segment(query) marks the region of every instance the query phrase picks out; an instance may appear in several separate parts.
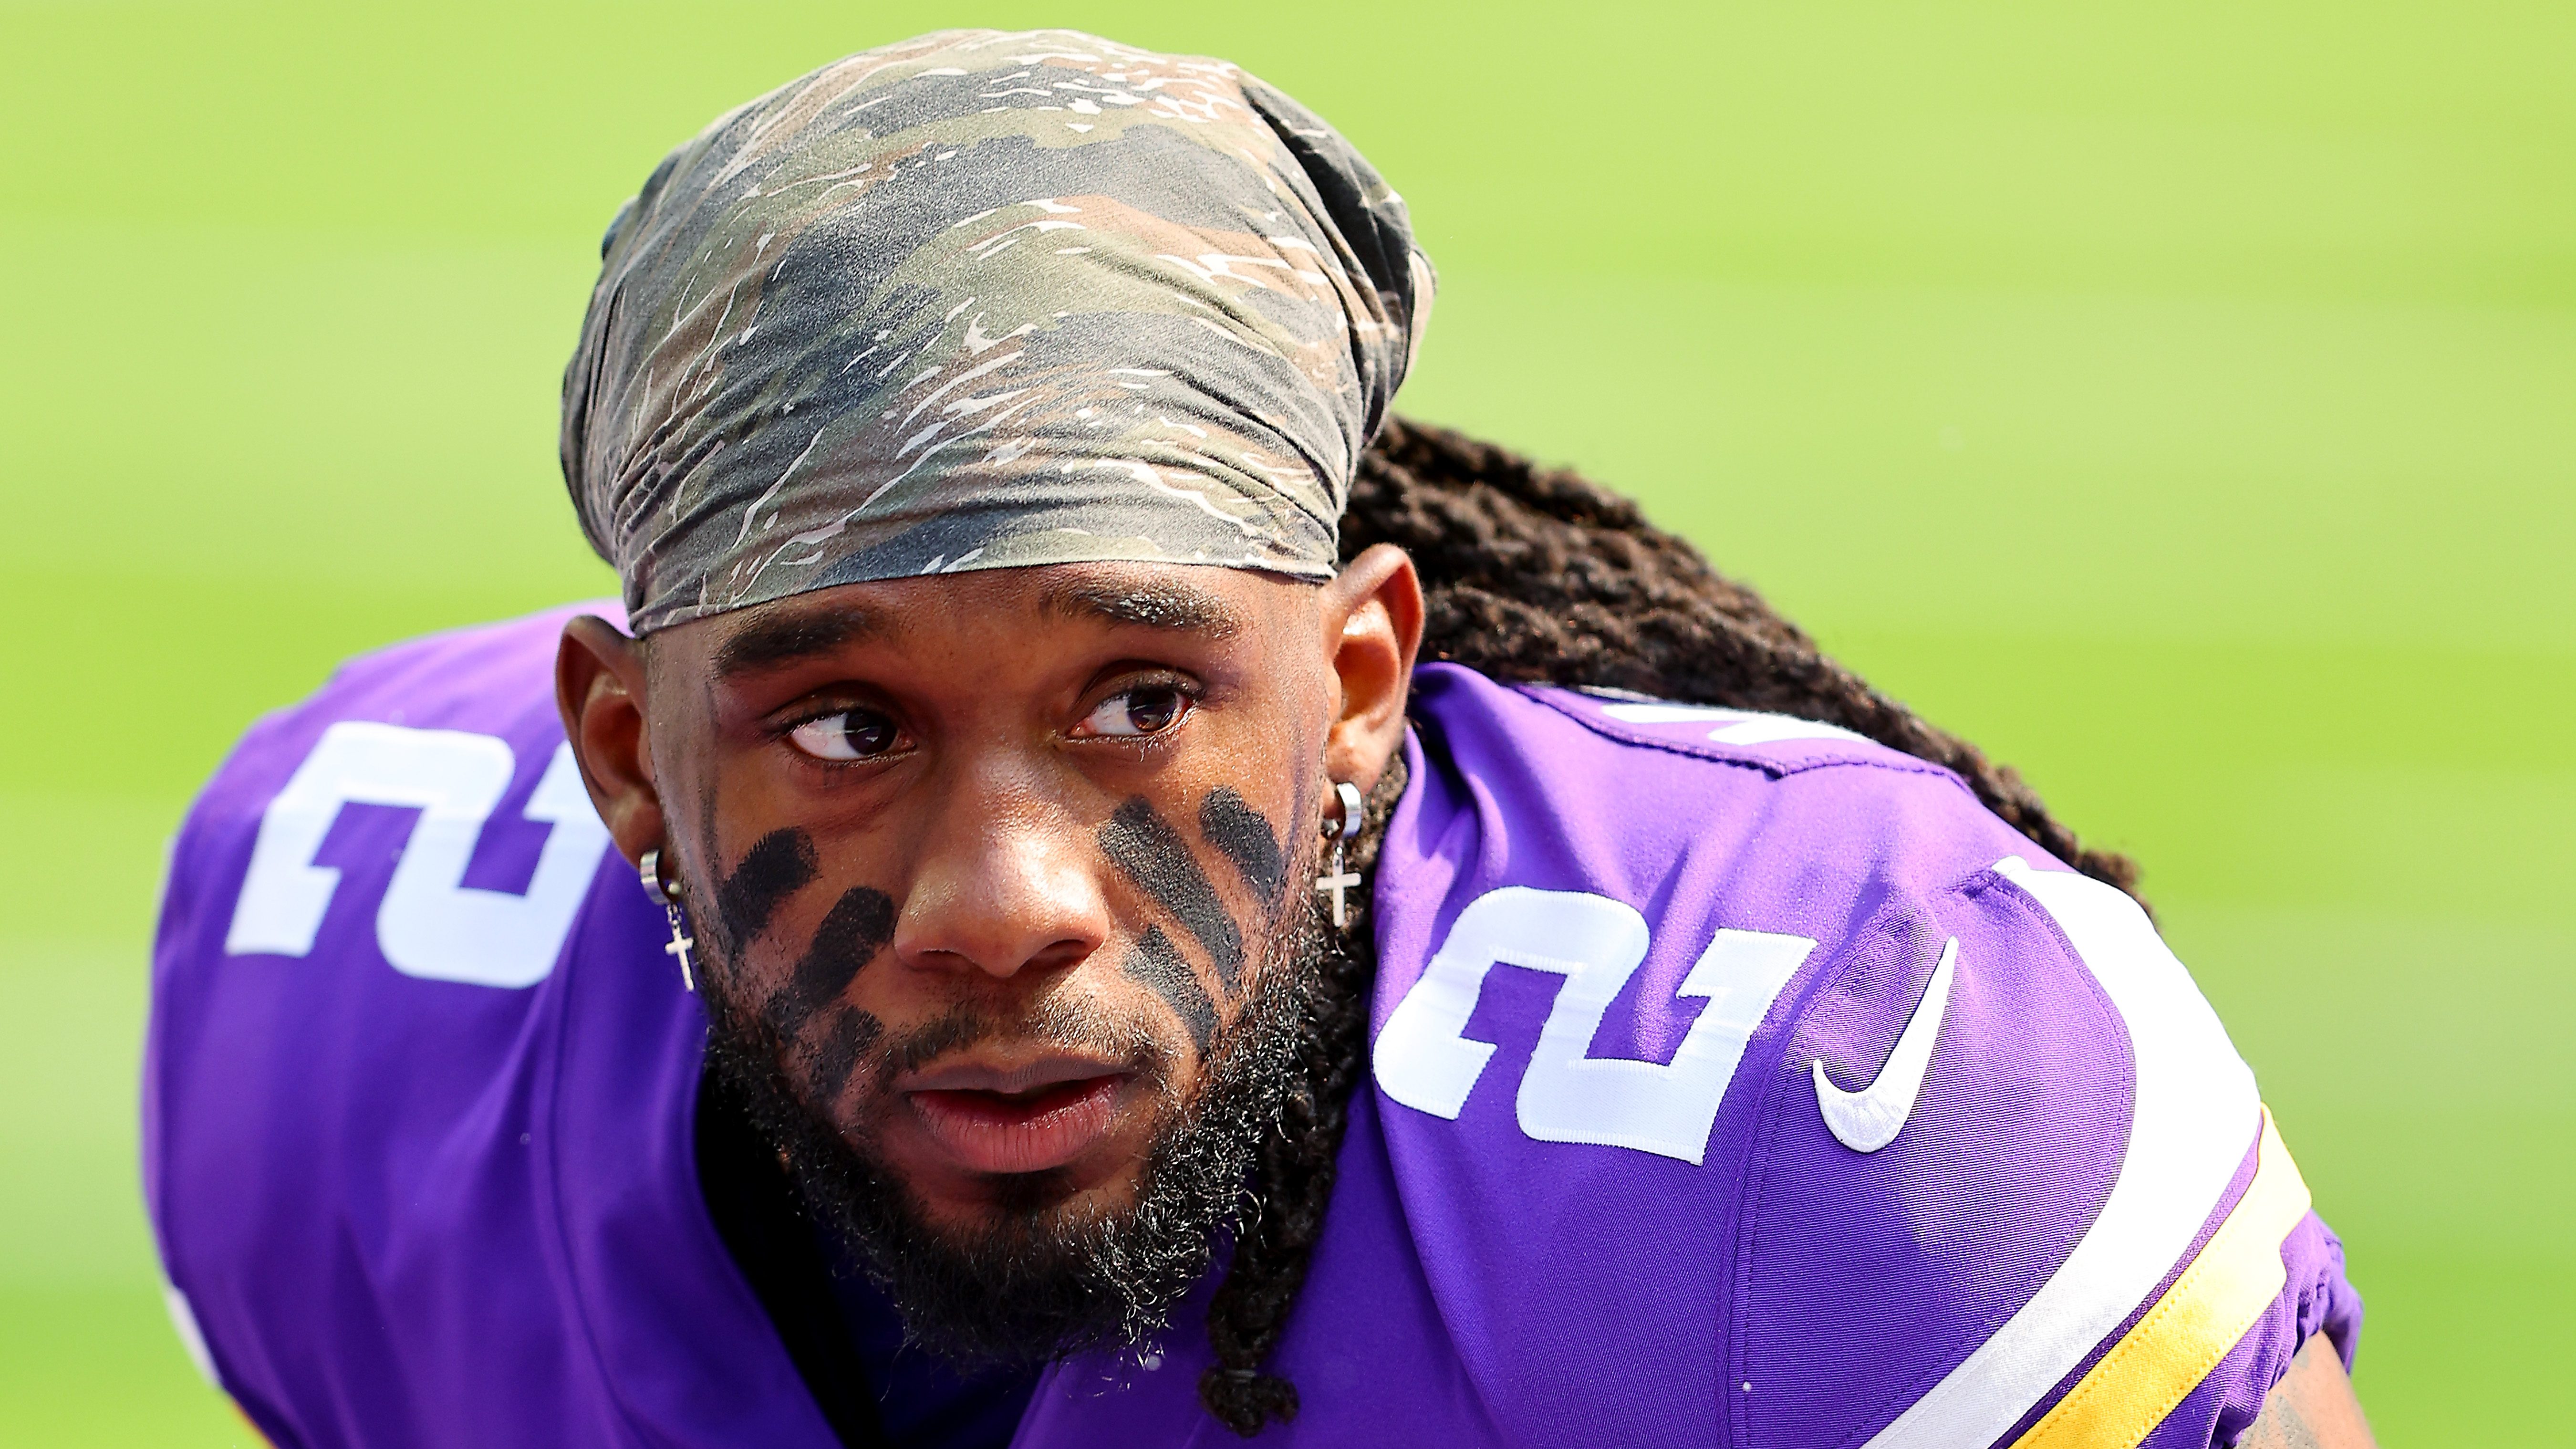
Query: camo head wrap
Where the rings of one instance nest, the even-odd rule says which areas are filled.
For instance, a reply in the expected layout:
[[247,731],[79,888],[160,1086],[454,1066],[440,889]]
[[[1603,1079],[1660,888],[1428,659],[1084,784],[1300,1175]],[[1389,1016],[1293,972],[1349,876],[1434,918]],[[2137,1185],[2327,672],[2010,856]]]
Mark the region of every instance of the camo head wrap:
[[1399,199],[1341,136],[1287,97],[1222,61],[1145,53],[1079,33],[953,31],[842,59],[728,114],[665,159],[610,226],[580,345],[565,374],[561,445],[566,480],[590,542],[620,572],[637,632],[826,586],[943,571],[1097,560],[1165,560],[1328,578],[1337,568],[1337,526],[1357,456],[1377,430],[1417,348],[1434,285]]

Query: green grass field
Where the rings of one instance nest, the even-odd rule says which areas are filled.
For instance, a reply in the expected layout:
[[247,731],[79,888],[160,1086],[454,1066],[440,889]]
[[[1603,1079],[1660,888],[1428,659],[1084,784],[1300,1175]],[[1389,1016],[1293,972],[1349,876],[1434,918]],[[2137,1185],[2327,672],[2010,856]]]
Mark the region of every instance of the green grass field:
[[0,1443],[206,1446],[247,1440],[165,1326],[133,1169],[132,1097],[159,848],[194,788],[253,714],[301,695],[352,650],[606,589],[560,497],[553,401],[610,213],[659,156],[722,108],[840,53],[944,24],[1069,24],[1240,60],[1335,119],[1405,192],[1446,285],[1408,410],[1571,462],[1645,499],[1884,685],[2023,768],[2078,828],[2140,856],[2165,922],[2254,1065],[2371,1305],[2357,1383],[2388,1444],[2576,1443],[2546,1388],[2574,1351],[2576,1135],[2576,272],[2576,9],[2560,4],[1360,5],[1205,7],[1094,4],[254,6],[0,2],[0,615],[9,619],[0,684],[0,1001]]

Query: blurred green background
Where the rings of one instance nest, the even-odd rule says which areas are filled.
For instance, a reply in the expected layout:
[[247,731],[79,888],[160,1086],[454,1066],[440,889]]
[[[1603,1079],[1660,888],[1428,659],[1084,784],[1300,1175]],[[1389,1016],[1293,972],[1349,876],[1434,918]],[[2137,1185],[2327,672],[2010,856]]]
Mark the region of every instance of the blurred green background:
[[2024,768],[2076,827],[2141,857],[2165,923],[2256,1067],[2371,1306],[2358,1383],[2387,1443],[2576,1443],[2553,1383],[2576,1347],[2576,1172],[2576,766],[2576,8],[2561,3],[1465,5],[817,4],[0,4],[0,703],[0,1001],[0,1442],[212,1446],[246,1438],[165,1325],[132,1163],[133,1084],[160,843],[237,731],[368,645],[606,590],[560,496],[552,418],[605,220],[662,153],[722,108],[839,54],[946,24],[1064,24],[1240,60],[1338,122],[1407,195],[1445,286],[1407,410],[1569,462],[1640,496],[1891,690]]

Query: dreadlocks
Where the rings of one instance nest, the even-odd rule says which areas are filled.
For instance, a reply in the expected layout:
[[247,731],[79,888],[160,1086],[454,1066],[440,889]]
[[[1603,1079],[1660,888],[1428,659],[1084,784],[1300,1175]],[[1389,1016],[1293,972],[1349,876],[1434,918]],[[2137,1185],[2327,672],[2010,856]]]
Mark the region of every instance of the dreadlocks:
[[[1447,430],[1392,419],[1360,462],[1341,527],[1343,560],[1380,541],[1400,545],[1414,557],[1426,591],[1425,659],[1461,663],[1497,680],[1617,688],[1657,697],[1781,713],[1838,725],[1955,772],[1994,814],[2075,869],[2135,895],[2136,865],[2120,855],[2084,848],[2018,775],[1868,685],[1745,587],[1720,576],[1691,544],[1646,522],[1638,506],[1566,470],[1542,470],[1527,459]],[[1297,1412],[1295,1386],[1259,1367],[1280,1339],[1321,1230],[1352,1092],[1365,1070],[1370,991],[1375,973],[1374,941],[1364,917],[1328,954],[1300,1046],[1300,1080],[1292,1086],[1279,1131],[1263,1141],[1229,1272],[1211,1305],[1208,1329],[1216,1360],[1199,1384],[1203,1403],[1221,1421],[1246,1437]],[[1399,767],[1372,793],[1358,868],[1370,871],[1386,817],[1404,784]]]

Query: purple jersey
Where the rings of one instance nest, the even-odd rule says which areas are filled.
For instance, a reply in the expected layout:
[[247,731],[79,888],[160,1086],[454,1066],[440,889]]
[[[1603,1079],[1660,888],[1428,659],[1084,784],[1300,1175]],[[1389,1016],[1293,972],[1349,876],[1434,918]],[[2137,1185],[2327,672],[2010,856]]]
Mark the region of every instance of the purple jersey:
[[[1450,665],[1418,676],[1411,781],[1378,863],[1372,1077],[1359,1091],[1321,1244],[1273,1367],[1298,1384],[1302,1413],[1266,1438],[1318,1444],[2201,1445],[2233,1442],[2305,1337],[2323,1328],[2349,1360],[2360,1304],[2227,1035],[2134,903],[2048,859],[1939,768],[1806,720],[1497,684]],[[279,1445],[830,1445],[835,1441],[706,1213],[690,1146],[705,1023],[662,948],[663,930],[582,795],[551,702],[558,613],[404,645],[349,665],[313,701],[259,724],[210,785],[178,840],[157,953],[145,1096],[147,1190],[183,1331],[201,1339],[223,1384]],[[1020,1447],[1235,1442],[1197,1403],[1205,1285],[1155,1345],[1061,1362],[1042,1380],[1015,1441]]]

